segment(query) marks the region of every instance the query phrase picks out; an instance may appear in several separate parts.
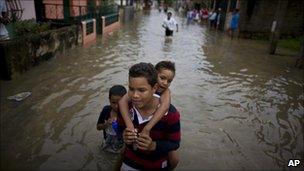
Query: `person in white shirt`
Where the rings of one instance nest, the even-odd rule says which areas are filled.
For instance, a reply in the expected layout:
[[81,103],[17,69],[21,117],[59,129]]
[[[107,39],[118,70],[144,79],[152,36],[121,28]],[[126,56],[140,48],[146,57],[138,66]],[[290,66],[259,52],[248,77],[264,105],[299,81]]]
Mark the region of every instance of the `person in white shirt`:
[[4,0],[0,0],[0,40],[4,40],[9,39],[8,33],[5,27],[5,25],[9,23],[9,21],[7,17],[7,10],[6,5]]
[[209,14],[210,28],[216,28],[217,24],[216,26],[217,23],[217,19],[216,21],[217,17],[217,14],[213,9]]
[[172,18],[172,14],[173,13],[169,12],[167,13],[167,17],[164,21],[162,27],[165,28],[165,35],[168,36],[173,36],[174,27],[176,26],[176,32],[178,32],[178,25],[174,18]]

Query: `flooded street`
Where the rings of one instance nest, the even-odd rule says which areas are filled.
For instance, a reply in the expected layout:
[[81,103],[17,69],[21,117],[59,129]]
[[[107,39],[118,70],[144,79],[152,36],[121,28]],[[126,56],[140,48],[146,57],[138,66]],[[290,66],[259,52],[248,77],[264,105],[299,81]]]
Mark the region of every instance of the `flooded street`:
[[[271,56],[267,54],[268,44],[264,42],[240,39],[231,41],[228,37],[219,32],[212,31],[197,23],[189,23],[177,14],[173,15],[179,24],[179,32],[174,32],[172,42],[165,39],[161,24],[166,15],[155,10],[137,13],[133,21],[123,24],[120,30],[107,37],[100,38],[96,44],[88,48],[81,47],[67,51],[65,54],[49,60],[21,75],[17,76],[11,81],[1,81],[1,164],[4,169],[34,170],[113,170],[117,156],[100,150],[103,133],[96,130],[96,125],[99,113],[104,105],[108,104],[108,89],[115,84],[122,84],[127,87],[128,68],[132,65],[139,62],[150,62],[154,64],[162,60],[170,60],[176,62],[176,76],[170,87],[172,94],[172,102],[181,113],[182,140],[180,150],[180,162],[176,170],[235,170],[286,169],[289,159],[303,159],[303,129],[304,117],[303,70],[293,68],[295,60],[294,53],[283,50],[278,51],[279,55]],[[6,97],[25,91],[31,91],[32,95],[21,102],[8,101]]]

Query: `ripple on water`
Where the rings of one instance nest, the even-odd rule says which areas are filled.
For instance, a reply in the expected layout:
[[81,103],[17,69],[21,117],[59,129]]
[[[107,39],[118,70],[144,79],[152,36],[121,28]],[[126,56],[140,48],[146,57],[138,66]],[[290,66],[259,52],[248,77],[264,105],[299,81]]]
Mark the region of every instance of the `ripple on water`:
[[42,102],[37,108],[37,105],[33,106],[32,109],[37,109],[35,108],[40,109],[41,109],[46,105],[51,102],[55,99],[61,96],[65,95],[65,94],[70,92],[70,90],[66,89],[65,89],[60,92],[54,93],[50,95],[42,101]]
[[[115,161],[117,156],[100,151],[99,147],[102,140],[101,132],[96,131],[96,122],[103,105],[108,104],[108,89],[115,84],[121,84],[126,85],[128,69],[132,64],[143,61],[155,64],[161,60],[173,60],[176,65],[176,76],[170,88],[172,92],[172,102],[181,113],[182,137],[180,152],[181,160],[177,170],[199,170],[203,167],[207,170],[245,170],[249,168],[256,170],[284,170],[284,166],[290,157],[297,158],[303,154],[303,117],[304,113],[303,100],[303,74],[300,70],[285,66],[294,62],[292,57],[269,56],[265,51],[265,44],[240,39],[233,42],[222,34],[194,24],[181,24],[180,31],[174,34],[171,43],[164,38],[161,24],[165,14],[151,10],[150,14],[141,15],[138,11],[139,18],[135,18],[134,22],[125,23],[122,29],[105,40],[100,41],[98,45],[88,48],[79,47],[70,51],[65,56],[48,61],[49,65],[43,64],[24,74],[19,81],[12,80],[12,83],[5,83],[4,89],[13,92],[24,89],[33,89],[32,101],[23,101],[15,105],[5,101],[3,107],[6,115],[10,116],[6,123],[5,135],[9,142],[19,142],[5,145],[5,153],[12,165],[28,166],[29,170],[63,169],[84,170],[112,170]],[[31,157],[37,154],[48,156],[48,160],[36,161],[35,165],[26,161],[38,159]],[[38,112],[28,107],[35,105],[35,109],[44,108],[42,116],[32,115],[22,115],[29,113]],[[26,125],[25,129],[21,130],[16,125]],[[179,23],[183,23],[183,18],[175,17]],[[35,141],[43,141],[44,145],[38,145]],[[66,115],[55,115],[56,110]],[[36,70],[35,74],[28,74]],[[38,133],[32,129],[42,131]],[[40,97],[46,94],[46,98]]]
[[74,95],[70,97],[62,103],[60,107],[57,109],[57,113],[58,113],[62,110],[66,108],[70,107],[76,104],[82,100],[83,96],[84,95]]
[[[83,145],[77,144],[69,144],[66,149],[59,152],[57,153],[61,155],[54,155],[49,158],[47,162],[41,165],[38,169],[39,170],[78,170],[78,169],[83,167],[87,160],[87,156],[91,154],[89,153],[88,153],[87,149],[82,146]],[[61,144],[61,146],[64,146],[64,144]],[[74,154],[79,154],[77,155],[72,155]]]

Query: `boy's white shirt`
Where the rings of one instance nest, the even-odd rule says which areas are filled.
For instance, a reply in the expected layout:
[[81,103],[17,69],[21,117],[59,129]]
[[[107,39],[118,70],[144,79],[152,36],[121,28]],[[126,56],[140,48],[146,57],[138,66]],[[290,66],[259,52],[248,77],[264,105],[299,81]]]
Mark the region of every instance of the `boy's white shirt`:
[[215,20],[217,16],[218,15],[214,12],[211,12],[211,14],[209,18],[209,20]]
[[163,23],[163,25],[169,29],[169,30],[173,31],[175,26],[177,25],[177,23],[174,18],[171,17],[169,21],[167,18],[166,18]]
[[[139,109],[135,109],[137,108],[133,106],[130,110],[130,112],[131,116],[130,116],[132,121],[133,121],[135,116],[137,117],[139,124],[140,124],[150,121],[153,116],[153,115],[150,116],[146,118],[142,117],[141,113],[137,110]],[[156,94],[153,94],[153,96],[160,99],[160,96]],[[168,110],[165,114],[166,115],[168,114]],[[160,105],[159,103],[158,108]]]

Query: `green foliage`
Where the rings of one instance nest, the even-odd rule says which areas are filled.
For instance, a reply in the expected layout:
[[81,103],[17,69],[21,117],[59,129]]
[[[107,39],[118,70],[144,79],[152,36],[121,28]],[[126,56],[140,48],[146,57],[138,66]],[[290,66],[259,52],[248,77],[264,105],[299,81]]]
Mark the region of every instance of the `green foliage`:
[[116,5],[107,5],[102,7],[100,12],[101,14],[101,15],[105,16],[106,15],[118,13],[118,6]]
[[298,38],[286,38],[288,39],[283,39],[279,40],[278,45],[280,47],[286,48],[291,50],[298,51],[300,50],[300,39]]
[[115,5],[115,1],[113,0],[102,0],[100,3],[101,6],[104,7],[111,5]]
[[164,0],[164,3],[170,5],[172,5],[175,0]]
[[45,31],[50,30],[50,23],[40,23],[40,24],[35,22],[31,20],[26,20],[22,21],[19,21],[9,24],[9,33],[11,38],[24,36],[30,34],[35,34],[40,33]]

